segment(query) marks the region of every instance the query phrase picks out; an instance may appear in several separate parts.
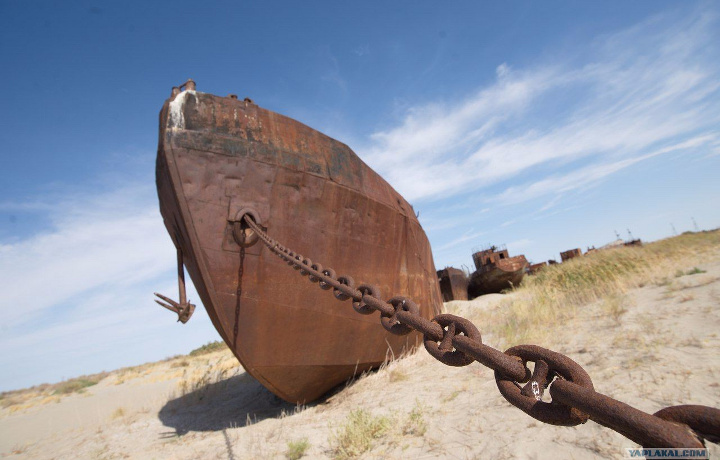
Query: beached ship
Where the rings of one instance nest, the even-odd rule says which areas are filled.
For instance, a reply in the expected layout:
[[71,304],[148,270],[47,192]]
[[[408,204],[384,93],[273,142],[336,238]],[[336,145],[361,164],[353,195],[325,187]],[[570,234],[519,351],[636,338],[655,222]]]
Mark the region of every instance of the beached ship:
[[490,248],[473,253],[473,260],[477,270],[471,275],[468,287],[468,295],[470,299],[477,297],[484,294],[494,293],[498,293],[505,289],[508,289],[519,285],[526,273],[526,270],[529,265],[524,255],[509,257],[507,249],[491,246]]
[[542,261],[544,262],[534,263],[535,264],[530,263],[526,271],[527,276],[528,275],[533,275],[548,266],[548,262]]
[[582,251],[579,247],[574,249],[569,250],[562,252],[560,252],[561,260],[562,263],[569,261],[571,259],[575,258],[582,257]]
[[412,298],[427,319],[440,312],[441,299],[429,242],[410,204],[345,145],[290,118],[259,107],[249,99],[240,100],[235,96],[221,97],[196,91],[194,81],[174,89],[161,110],[156,176],[161,215],[178,252],[180,303],[161,296],[163,305],[177,312],[180,321],[186,322],[194,307],[185,298],[182,265],[186,268],[214,326],[248,372],[279,397],[292,402],[311,402],[352,376],[380,365],[387,357],[396,356],[423,340],[416,332],[406,336],[391,335],[379,323],[379,314],[359,315],[348,302],[340,302],[286,265],[262,244],[251,244],[257,236],[240,221],[247,213],[274,238],[306,256],[353,277],[356,282],[377,286],[384,299],[398,294]]
[[462,270],[452,267],[447,267],[437,272],[438,279],[443,302],[446,302],[456,300],[468,300],[468,279],[466,275]]

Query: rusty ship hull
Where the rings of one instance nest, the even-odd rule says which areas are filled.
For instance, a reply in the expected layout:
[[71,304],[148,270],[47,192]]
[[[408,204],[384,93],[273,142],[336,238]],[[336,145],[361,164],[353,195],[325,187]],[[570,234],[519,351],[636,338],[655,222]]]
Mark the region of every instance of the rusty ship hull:
[[484,294],[498,293],[505,289],[520,285],[529,265],[524,255],[510,257],[507,249],[494,246],[475,252],[472,257],[477,270],[472,274],[468,283],[468,295],[471,299]]
[[410,205],[393,188],[343,144],[299,122],[234,97],[220,97],[192,90],[174,91],[161,110],[156,176],[161,213],[166,227],[216,329],[248,373],[283,400],[300,403],[315,400],[350,377],[371,368],[421,342],[420,335],[394,336],[381,327],[378,313],[365,316],[355,312],[349,302],[340,302],[286,265],[260,243],[246,248],[241,262],[241,248],[233,237],[233,224],[243,209],[252,208],[268,233],[297,252],[353,277],[357,283],[377,285],[383,298],[403,294],[413,299],[427,319],[438,313],[441,299],[429,242]]
[[468,300],[468,279],[463,271],[452,267],[447,267],[437,272],[443,303],[456,300]]
[[468,297],[472,299],[481,295],[493,293],[499,293],[504,290],[519,286],[525,274],[525,270],[527,262],[520,268],[512,270],[513,267],[505,267],[497,266],[491,267],[484,271],[476,271],[471,276],[468,285]]

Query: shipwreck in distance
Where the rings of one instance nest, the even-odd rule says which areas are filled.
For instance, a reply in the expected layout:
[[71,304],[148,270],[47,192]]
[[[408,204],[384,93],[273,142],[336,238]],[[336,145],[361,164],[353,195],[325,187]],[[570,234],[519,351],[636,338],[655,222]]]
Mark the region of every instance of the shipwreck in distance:
[[524,255],[510,257],[507,250],[493,245],[487,249],[475,252],[472,257],[477,270],[471,274],[468,286],[468,297],[472,299],[484,294],[495,293],[520,285],[529,265]]

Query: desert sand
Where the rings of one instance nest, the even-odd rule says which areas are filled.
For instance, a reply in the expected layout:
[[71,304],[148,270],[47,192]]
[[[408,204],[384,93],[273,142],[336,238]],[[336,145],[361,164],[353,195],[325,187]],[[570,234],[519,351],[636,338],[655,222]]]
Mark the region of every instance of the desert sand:
[[[81,393],[28,404],[4,407],[0,413],[0,454],[8,458],[119,458],[200,459],[286,458],[289,449],[304,439],[304,458],[335,458],[343,455],[338,447],[349,419],[361,413],[383,426],[370,441],[362,458],[623,458],[623,448],[637,446],[622,436],[591,421],[577,427],[555,427],[536,421],[506,402],[496,388],[493,372],[477,363],[461,368],[444,367],[422,349],[360,378],[323,401],[300,407],[281,401],[244,372],[227,350],[195,357],[183,357],[114,373]],[[626,312],[615,318],[597,303],[583,307],[574,320],[560,324],[538,324],[547,330],[548,339],[539,345],[564,353],[582,365],[592,377],[596,390],[651,413],[670,405],[687,404],[720,405],[720,259],[698,266],[704,273],[680,276],[667,283],[650,284],[627,292],[623,300]],[[495,294],[469,301],[445,303],[446,311],[466,316],[502,307],[507,295]],[[502,350],[511,345],[483,332],[483,342]],[[707,443],[713,457],[720,456],[719,446]]]

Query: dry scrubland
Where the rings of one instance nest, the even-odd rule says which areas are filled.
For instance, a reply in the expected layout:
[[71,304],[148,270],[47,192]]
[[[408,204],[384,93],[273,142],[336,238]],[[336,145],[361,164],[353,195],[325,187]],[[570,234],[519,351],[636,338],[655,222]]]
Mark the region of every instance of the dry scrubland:
[[[306,406],[294,406],[277,399],[243,371],[223,344],[168,360],[4,394],[0,400],[0,452],[8,458],[353,458],[622,458],[624,447],[634,447],[627,439],[592,422],[572,428],[543,425],[508,404],[497,391],[492,372],[476,363],[464,368],[446,368],[422,350],[386,365],[380,370],[363,376],[323,401]],[[470,302],[448,302],[444,310],[470,318],[480,327],[484,342],[500,349],[523,343],[534,343],[568,355],[589,371],[597,390],[651,413],[669,405],[691,403],[718,406],[720,399],[720,357],[720,231],[683,235],[637,248],[622,248],[601,252],[548,268],[508,295],[488,295]],[[712,455],[718,456],[720,449],[709,443]]]

